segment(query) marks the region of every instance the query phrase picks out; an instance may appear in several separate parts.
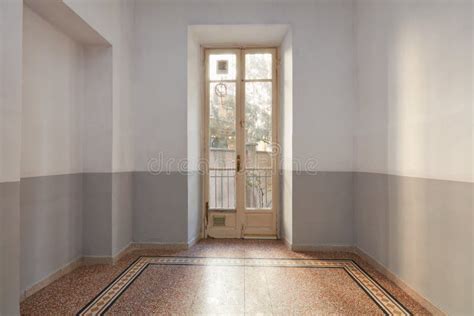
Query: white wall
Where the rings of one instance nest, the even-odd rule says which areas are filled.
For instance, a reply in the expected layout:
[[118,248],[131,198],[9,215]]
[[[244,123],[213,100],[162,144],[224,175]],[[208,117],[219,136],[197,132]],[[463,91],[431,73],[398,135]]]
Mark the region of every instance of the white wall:
[[[132,93],[133,83],[131,80],[132,59],[131,54],[132,49],[133,5],[133,1],[121,0],[118,1],[106,0],[97,1],[93,0],[64,0],[64,3],[67,5],[89,24],[112,45],[113,91],[113,110],[112,167],[112,172],[127,171],[133,171],[133,151],[132,98]],[[108,172],[111,170],[94,170],[94,172]]]
[[188,243],[193,242],[200,236],[201,224],[202,197],[201,186],[202,180],[199,171],[199,163],[201,158],[202,140],[202,114],[203,86],[202,75],[203,71],[202,66],[202,54],[199,42],[194,38],[193,34],[190,30],[188,33],[187,52],[187,147],[188,163],[187,170],[189,171],[188,176],[188,186],[187,190],[188,198],[188,215],[187,219],[188,229],[188,234],[187,239]]
[[[65,35],[28,9],[27,14],[28,29],[25,33],[25,41],[28,45],[25,50],[24,58],[25,68],[24,79],[25,85],[23,90],[25,107],[23,130],[22,177],[85,172],[111,172],[115,160],[116,170],[129,170],[131,152],[131,126],[131,114],[127,111],[130,107],[131,89],[129,70],[130,58],[129,53],[130,47],[119,48],[104,46],[82,46]],[[131,21],[124,18],[124,31],[117,30],[115,34],[121,34],[130,28]],[[114,57],[116,69],[112,70]],[[46,73],[49,80],[44,80]]]
[[0,1],[0,28],[0,78],[1,82],[0,87],[0,173],[0,182],[10,182],[19,181],[20,173],[21,131],[21,104],[22,56],[18,52],[22,47],[22,3],[20,0]]
[[135,69],[135,169],[141,171],[146,171],[149,158],[159,157],[159,152],[164,152],[164,156],[179,159],[187,157],[186,101],[187,63],[187,26],[194,24],[290,24],[293,30],[294,82],[294,139],[293,154],[295,158],[317,157],[320,162],[320,170],[351,170],[353,150],[352,143],[352,116],[354,111],[352,43],[352,4],[347,1],[283,2],[218,2],[212,1],[180,2],[136,0],[135,17],[136,32],[135,39],[136,53],[134,58],[137,62]]
[[113,172],[132,171],[134,166],[134,156],[133,152],[134,148],[133,137],[133,95],[132,66],[134,61],[132,60],[133,26],[133,1],[121,0],[119,3],[119,9],[115,19],[115,38],[113,39],[114,53],[113,59],[114,65],[114,148]]
[[112,172],[113,112],[113,79],[112,50],[111,46],[89,46],[84,48],[84,77],[85,81],[82,128],[83,166],[83,171],[87,173],[99,172]]
[[376,1],[360,0],[357,7],[357,42],[359,102],[356,134],[356,171],[387,173],[396,175],[473,182],[473,137],[472,70],[472,2],[467,0],[404,1]]
[[81,45],[75,42],[59,31],[38,15],[25,6],[24,10],[23,91],[23,106],[21,172],[21,177],[27,177],[78,173],[82,172],[81,117],[82,113],[84,90],[84,81],[83,72],[84,66],[83,49]]
[[280,67],[281,71],[280,82],[280,121],[281,167],[282,174],[280,179],[281,183],[281,198],[282,200],[280,209],[281,237],[291,244],[293,239],[293,155],[293,57],[292,34],[290,29],[286,35],[280,47],[280,56],[281,63]]

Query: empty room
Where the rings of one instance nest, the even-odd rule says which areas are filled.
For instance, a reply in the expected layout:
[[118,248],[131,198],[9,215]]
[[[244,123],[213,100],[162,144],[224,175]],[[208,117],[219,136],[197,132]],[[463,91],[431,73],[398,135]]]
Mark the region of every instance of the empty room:
[[474,2],[470,0],[0,0],[0,316],[36,315],[474,315]]

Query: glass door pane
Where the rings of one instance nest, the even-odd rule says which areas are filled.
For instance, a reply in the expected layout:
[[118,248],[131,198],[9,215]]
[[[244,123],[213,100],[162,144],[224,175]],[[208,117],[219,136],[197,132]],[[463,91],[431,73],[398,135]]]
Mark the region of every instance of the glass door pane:
[[273,157],[272,153],[273,139],[273,128],[272,111],[273,105],[272,58],[272,54],[258,53],[259,54],[250,53],[245,56],[245,127],[245,205],[246,209],[272,209],[272,195]]
[[208,87],[209,105],[209,173],[209,208],[220,210],[235,210],[236,206],[236,151],[237,147],[236,138],[236,94],[237,90],[236,83],[236,54],[211,54],[209,57],[209,83]]
[[272,79],[272,53],[249,53],[245,55],[245,79],[247,80]]

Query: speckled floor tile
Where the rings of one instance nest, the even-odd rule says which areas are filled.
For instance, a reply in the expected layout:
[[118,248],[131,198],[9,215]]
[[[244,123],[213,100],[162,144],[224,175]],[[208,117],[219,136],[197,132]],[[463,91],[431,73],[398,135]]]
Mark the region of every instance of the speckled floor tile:
[[272,301],[271,303],[270,289],[266,277],[265,268],[259,267],[245,267],[245,308],[246,312],[254,312],[271,311]]
[[383,315],[383,313],[373,300],[370,299],[367,295],[351,278],[343,269],[284,268],[275,267],[273,268],[264,268],[267,279],[269,284],[272,306],[280,307],[286,307],[293,311],[301,311],[306,310],[317,311],[327,315],[334,314]]
[[128,314],[145,314],[158,311],[172,311],[176,313],[185,313],[191,308],[191,304],[196,294],[196,289],[202,281],[203,268],[192,266],[151,266],[146,269],[142,273],[117,300],[108,311],[107,314],[114,315],[123,313]]
[[[151,314],[158,315],[321,315],[333,314],[344,315],[380,314],[381,310],[343,269],[321,269],[290,267],[174,265],[151,265],[144,269],[113,303],[106,312],[111,315]],[[426,310],[394,284],[354,254],[342,252],[291,252],[281,241],[229,240],[210,240],[201,242],[187,250],[179,250],[137,249],[127,254],[116,265],[97,265],[83,266],[64,276],[22,302],[20,311],[24,315],[44,315],[75,314],[85,306],[115,278],[124,271],[140,256],[205,257],[216,258],[280,258],[309,259],[352,259],[394,297],[414,314],[429,314]]]

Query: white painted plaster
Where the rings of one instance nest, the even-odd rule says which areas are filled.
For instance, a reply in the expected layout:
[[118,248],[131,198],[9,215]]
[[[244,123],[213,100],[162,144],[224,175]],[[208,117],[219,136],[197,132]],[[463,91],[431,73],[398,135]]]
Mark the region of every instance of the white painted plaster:
[[201,158],[202,142],[203,135],[202,132],[202,116],[203,102],[202,53],[200,43],[194,35],[191,26],[188,33],[187,54],[187,146],[188,164],[186,168],[189,172],[188,177],[187,193],[188,205],[187,222],[188,232],[187,241],[191,242],[199,237],[201,228],[202,192],[202,180],[199,172],[199,162]]
[[277,47],[282,43],[283,39],[288,31],[288,25],[263,24],[261,25],[255,24],[253,25],[194,25],[189,28],[194,39],[203,46],[247,46],[272,47]]
[[290,30],[286,35],[280,47],[280,58],[281,62],[280,69],[280,123],[281,157],[282,172],[281,177],[281,205],[280,209],[281,233],[281,237],[291,244],[293,240],[293,148],[293,56],[292,33]]
[[103,45],[108,43],[100,34],[89,25],[84,22],[74,11],[61,0],[24,0],[24,4],[65,34],[72,39],[80,43],[87,45]]
[[22,1],[12,0],[0,2],[0,112],[0,182],[10,182],[19,181],[20,173],[21,131],[21,121],[22,93],[21,89],[22,71],[22,58],[19,52],[22,48]]
[[187,31],[189,25],[290,24],[293,32],[294,106],[293,110],[294,128],[293,158],[317,158],[320,170],[352,170],[353,140],[353,129],[352,122],[354,107],[352,24],[352,3],[346,1],[269,2],[262,1],[242,2],[178,2],[137,0],[135,4],[135,94],[134,98],[135,142],[135,170],[146,171],[149,159],[159,157],[161,152],[165,158],[182,159],[187,158],[186,94],[187,72]]
[[83,132],[82,136],[83,160],[83,171],[87,173],[94,172],[112,172],[112,166],[113,109],[113,79],[112,48],[107,46],[87,46],[85,50],[84,74],[85,78],[85,100],[83,108]]
[[82,173],[81,126],[81,117],[84,91],[83,80],[84,59],[82,46],[72,40],[26,6],[24,10],[23,55],[23,110],[22,133],[21,177],[29,177],[61,174]]
[[356,170],[397,175],[473,182],[473,104],[472,89],[473,75],[472,44],[473,24],[472,1],[455,0],[451,1],[374,1],[362,0],[357,2],[356,35],[358,71],[358,109],[356,135]]
[[63,0],[68,6],[89,24],[112,45],[112,67],[113,79],[112,83],[113,117],[112,154],[112,171],[116,172],[133,170],[133,129],[132,96],[133,82],[131,81],[132,63],[132,46],[133,14],[133,1],[123,0],[104,0],[100,1],[92,0]]

